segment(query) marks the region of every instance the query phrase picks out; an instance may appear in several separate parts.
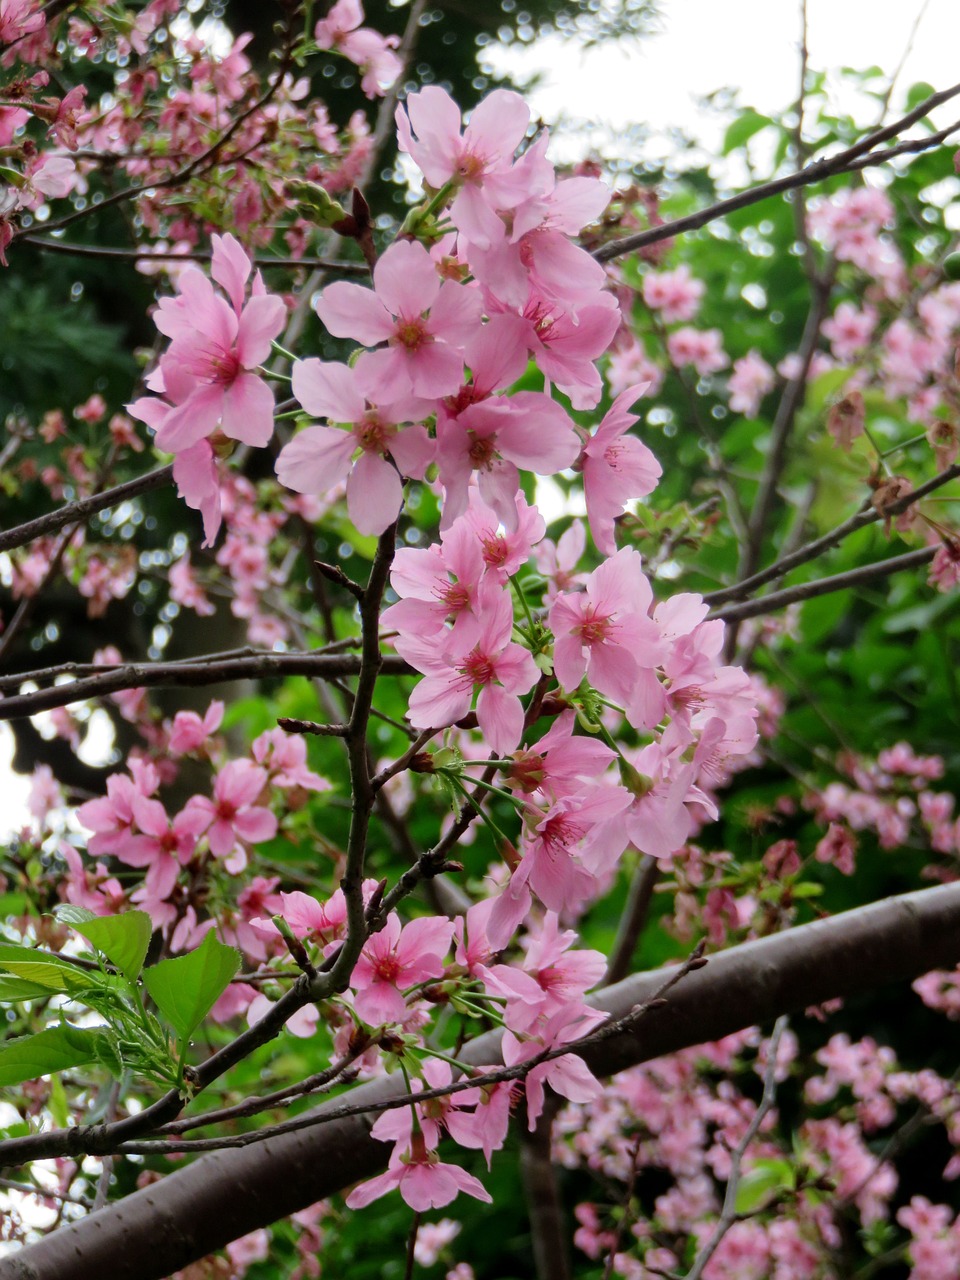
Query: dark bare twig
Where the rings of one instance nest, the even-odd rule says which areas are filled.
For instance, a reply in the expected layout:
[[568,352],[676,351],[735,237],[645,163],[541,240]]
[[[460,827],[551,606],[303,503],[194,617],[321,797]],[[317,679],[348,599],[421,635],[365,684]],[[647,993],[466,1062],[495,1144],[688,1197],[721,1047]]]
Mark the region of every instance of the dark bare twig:
[[0,551],[8,551],[72,523],[78,523],[97,513],[172,482],[172,463],[168,465],[94,495],[79,499],[45,515],[0,533]]
[[757,1134],[764,1119],[775,1103],[777,1058],[779,1044],[788,1021],[785,1016],[781,1016],[776,1022],[768,1047],[768,1060],[765,1072],[762,1098],[752,1119],[740,1142],[731,1155],[731,1166],[720,1218],[712,1234],[698,1254],[685,1280],[702,1280],[704,1270],[724,1237],[737,1220],[736,1200],[740,1182],[743,1158]]
[[570,1280],[571,1272],[562,1202],[551,1154],[551,1138],[553,1122],[559,1107],[556,1097],[548,1097],[532,1132],[523,1131],[520,1142],[520,1168],[524,1197],[527,1207],[537,1280]]
[[928,563],[936,553],[938,546],[929,546],[842,573],[778,591],[754,600],[715,609],[707,616],[712,619],[722,619],[729,622],[741,620],[773,612],[790,604],[859,585]]
[[647,919],[655,887],[660,874],[656,858],[646,855],[641,858],[634,871],[627,898],[602,984],[606,986],[620,981],[631,971],[634,951]]
[[802,564],[837,546],[846,538],[860,529],[889,516],[896,516],[927,495],[960,476],[960,465],[953,465],[880,512],[867,497],[857,512],[825,535],[781,557],[770,566],[733,585],[704,594],[704,599],[708,604],[717,605],[748,596],[760,587],[785,575]]
[[[42,251],[71,256],[122,261],[160,261],[209,262],[212,257],[212,250],[179,251],[156,251],[136,248],[104,247],[74,243],[53,239],[43,239],[38,233],[19,236],[20,243],[30,245]],[[326,274],[335,274],[339,276],[366,277],[370,270],[364,263],[304,256],[300,258],[259,255],[251,259],[256,268],[279,268],[293,270],[298,268],[322,270]]]
[[[32,715],[41,710],[62,706],[128,689],[143,687],[199,687],[254,677],[265,678],[298,675],[321,679],[332,679],[360,672],[361,659],[354,654],[294,653],[265,653],[210,662],[194,659],[183,662],[125,664],[99,674],[34,692],[0,699],[0,721]],[[400,657],[388,656],[383,659],[382,673],[393,675],[412,674],[411,668]],[[30,673],[21,673],[19,681],[30,679]]]
[[593,251],[593,257],[602,263],[692,230],[696,230],[730,213],[776,195],[838,175],[884,164],[899,155],[919,152],[940,144],[952,133],[960,129],[960,121],[923,139],[913,139],[879,151],[871,150],[880,142],[892,137],[960,93],[960,84],[931,96],[894,124],[873,132],[852,147],[832,157],[818,160],[798,171],[718,202],[701,211],[611,242]]

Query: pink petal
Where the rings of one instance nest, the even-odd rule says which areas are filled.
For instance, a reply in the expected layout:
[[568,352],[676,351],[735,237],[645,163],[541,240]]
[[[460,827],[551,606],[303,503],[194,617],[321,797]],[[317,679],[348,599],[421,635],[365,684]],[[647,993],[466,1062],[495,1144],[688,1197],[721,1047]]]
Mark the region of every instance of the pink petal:
[[411,318],[418,317],[431,308],[440,292],[440,280],[428,251],[419,242],[399,241],[391,245],[377,262],[373,275],[376,292],[383,304],[393,315]]
[[264,447],[273,435],[274,396],[267,383],[260,377],[251,373],[242,373],[223,391],[222,429],[227,436],[254,447]]
[[251,261],[237,239],[228,233],[223,236],[214,234],[211,239],[213,249],[211,271],[212,279],[223,288],[229,297],[236,313],[241,311],[246,282],[251,270]]
[[384,532],[399,514],[403,500],[402,484],[396,469],[382,457],[371,453],[363,453],[357,461],[347,481],[347,501],[350,518],[360,533],[367,535],[378,535]]
[[338,337],[352,338],[367,345],[374,345],[388,339],[395,331],[394,321],[374,292],[364,287],[346,282],[337,282],[325,288],[316,306],[317,314],[329,332]]
[[156,446],[166,452],[177,453],[194,445],[211,434],[219,422],[223,410],[224,396],[223,388],[215,385],[202,385],[188,397],[184,403],[171,410],[157,433]]
[[320,495],[325,493],[348,474],[356,444],[354,437],[348,432],[335,428],[317,426],[305,429],[280,451],[276,464],[276,474],[281,483],[296,492]]
[[251,370],[266,360],[270,353],[271,343],[282,331],[286,316],[286,309],[281,298],[273,295],[264,295],[250,299],[243,311],[239,322],[236,345],[237,354],[243,367]]
[[292,371],[292,386],[293,394],[308,413],[318,417],[324,417],[336,422],[355,423],[362,417],[365,409],[364,399],[357,389],[355,370],[345,364],[337,362],[324,362],[316,358],[295,361]]

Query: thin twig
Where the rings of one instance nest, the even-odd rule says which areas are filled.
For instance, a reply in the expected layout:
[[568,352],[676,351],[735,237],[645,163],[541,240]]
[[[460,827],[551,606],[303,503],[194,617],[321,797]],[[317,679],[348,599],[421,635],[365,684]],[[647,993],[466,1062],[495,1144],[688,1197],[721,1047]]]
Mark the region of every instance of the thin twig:
[[707,593],[703,597],[706,604],[715,605],[749,596],[760,587],[785,575],[802,564],[837,546],[849,536],[872,523],[900,514],[922,498],[960,476],[960,465],[953,465],[881,511],[874,506],[870,498],[866,498],[857,512],[823,536],[781,557],[770,566],[731,586]]
[[707,616],[711,619],[722,619],[730,623],[776,611],[790,604],[859,585],[928,563],[938,551],[938,546],[929,546],[914,551],[828,577],[785,589],[754,600],[715,609]]
[[78,523],[95,514],[170,483],[172,479],[173,465],[169,464],[144,475],[93,495],[79,499],[45,515],[0,533],[0,551],[8,551],[70,524]]
[[926,138],[913,140],[877,151],[871,150],[879,143],[894,136],[960,93],[960,83],[928,98],[900,120],[868,135],[858,143],[832,157],[817,160],[795,172],[718,202],[698,212],[611,242],[593,251],[593,257],[602,263],[692,230],[696,230],[730,213],[784,192],[822,181],[833,176],[887,163],[896,155],[925,150],[939,144],[960,127],[960,121]]
[[[361,660],[357,655],[313,653],[265,653],[213,662],[196,659],[184,662],[169,662],[125,664],[99,674],[30,693],[0,699],[0,720],[8,720],[129,689],[145,687],[199,687],[255,677],[266,678],[299,675],[320,679],[336,678],[360,672]],[[395,656],[383,658],[382,673],[389,675],[413,674],[406,661]],[[29,673],[21,673],[19,680],[29,680]]]
[[741,1176],[743,1158],[775,1102],[776,1092],[777,1055],[781,1038],[788,1024],[787,1016],[781,1016],[776,1022],[768,1046],[768,1059],[764,1076],[763,1091],[761,1100],[753,1117],[739,1144],[731,1155],[730,1171],[720,1218],[712,1234],[697,1256],[685,1280],[701,1280],[706,1266],[724,1237],[737,1220],[736,1202]]

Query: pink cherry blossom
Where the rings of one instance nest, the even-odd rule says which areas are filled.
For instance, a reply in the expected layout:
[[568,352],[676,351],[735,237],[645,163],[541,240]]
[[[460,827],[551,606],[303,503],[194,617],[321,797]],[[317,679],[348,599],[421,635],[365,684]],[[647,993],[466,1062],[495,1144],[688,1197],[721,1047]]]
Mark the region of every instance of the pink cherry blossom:
[[650,449],[638,439],[625,433],[639,420],[626,409],[647,389],[642,384],[626,389],[616,400],[583,450],[581,462],[587,511],[592,535],[599,550],[606,555],[613,555],[617,547],[613,535],[615,518],[623,512],[626,502],[646,496],[653,491],[663,471]]
[[422,479],[435,451],[422,424],[400,429],[398,425],[426,415],[431,410],[429,402],[416,402],[408,395],[406,404],[378,407],[364,395],[366,379],[358,368],[308,358],[293,365],[292,390],[309,413],[348,425],[347,431],[328,426],[307,427],[281,450],[275,467],[279,481],[296,492],[323,495],[345,478],[349,516],[361,534],[379,536],[396,518],[403,503],[402,476]]
[[436,638],[426,640],[403,634],[394,642],[398,652],[426,676],[412,692],[409,704],[409,720],[415,728],[441,727],[459,719],[469,711],[475,688],[479,687],[477,715],[481,730],[494,751],[504,753],[515,749],[522,735],[524,712],[518,696],[531,690],[540,674],[530,652],[510,639],[513,628],[512,599],[508,592],[493,588],[487,595],[479,620],[472,626],[465,625],[458,636],[451,632],[446,646],[438,646]]
[[357,992],[354,1004],[358,1016],[372,1025],[401,1022],[406,1014],[405,989],[425,980],[441,976],[445,957],[453,936],[453,921],[436,918],[420,918],[402,927],[398,916],[391,914],[382,930],[368,939],[350,979]]
[[644,277],[642,289],[644,302],[648,307],[660,311],[663,322],[667,324],[695,319],[705,290],[705,283],[692,277],[689,267],[682,264],[671,272],[648,272]]
[[565,689],[575,691],[585,675],[599,692],[626,703],[634,696],[638,670],[656,666],[664,652],[659,630],[648,615],[653,593],[642,571],[639,553],[626,547],[603,562],[588,578],[584,593],[558,595],[551,608],[549,618],[555,638],[554,659],[557,678]]
[[363,70],[361,85],[367,97],[381,96],[394,82],[403,70],[403,62],[393,51],[399,44],[399,38],[395,36],[384,37],[373,29],[360,27],[365,14],[359,0],[337,0],[324,18],[316,23],[314,37],[319,49],[336,49]]
[[267,783],[267,772],[248,760],[236,760],[228,763],[215,777],[212,799],[202,796],[191,797],[187,807],[196,809],[207,818],[206,834],[213,857],[223,858],[226,869],[233,874],[239,873],[247,864],[246,844],[256,844],[272,839],[277,832],[277,819],[270,810],[255,803]]
[[427,250],[419,242],[397,241],[387,249],[373,270],[374,290],[347,282],[337,282],[325,288],[317,305],[318,316],[334,336],[354,338],[370,347],[386,341],[387,347],[363,355],[361,362],[367,395],[378,403],[389,403],[411,395],[432,398],[454,393],[461,383],[463,370],[462,345],[480,322],[481,302],[477,291],[448,280],[441,283]]
[[705,377],[729,365],[729,358],[723,350],[721,332],[716,329],[702,331],[689,327],[683,327],[669,334],[667,340],[667,349],[671,362],[678,367],[688,364],[692,364],[699,376]]
[[494,90],[475,107],[461,137],[461,110],[446,91],[437,86],[430,86],[409,96],[396,113],[400,150],[408,152],[430,185],[437,189],[452,181],[458,190],[448,213],[453,223],[470,242],[484,249],[504,238],[505,228],[496,211],[512,209],[525,198],[552,181],[552,166],[513,165],[514,153],[526,134],[530,110],[519,95],[509,90]]
[[774,386],[775,378],[774,371],[756,350],[751,349],[747,354],[734,362],[733,371],[728,381],[728,390],[730,394],[730,407],[733,412],[742,413],[751,418],[755,417],[763,399]]
[[286,314],[282,299],[267,294],[257,276],[251,298],[244,306],[245,283],[251,269],[251,262],[233,235],[213,236],[212,277],[230,297],[229,305],[214,289],[207,277],[198,270],[186,270],[179,279],[179,295],[161,300],[156,318],[159,331],[173,340],[160,362],[164,385],[175,406],[157,432],[157,447],[177,453],[199,443],[219,425],[227,436],[253,446],[265,446],[273,431],[273,395],[265,381],[253,372],[268,356],[272,340],[281,332]]
[[492,1203],[492,1199],[479,1180],[457,1166],[441,1162],[435,1153],[426,1151],[422,1139],[416,1141],[411,1155],[393,1153],[387,1172],[357,1186],[346,1198],[347,1208],[362,1208],[393,1189],[399,1189],[402,1197],[409,1206],[419,1212],[448,1205],[461,1191],[487,1203]]

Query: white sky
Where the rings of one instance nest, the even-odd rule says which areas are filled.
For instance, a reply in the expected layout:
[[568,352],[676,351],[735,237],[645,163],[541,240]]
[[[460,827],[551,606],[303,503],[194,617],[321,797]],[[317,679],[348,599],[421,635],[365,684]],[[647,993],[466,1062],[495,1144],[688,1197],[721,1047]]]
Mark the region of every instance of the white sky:
[[[739,89],[741,103],[766,113],[785,109],[796,99],[799,71],[800,0],[662,0],[662,32],[642,41],[585,50],[553,37],[528,45],[492,46],[485,52],[491,64],[525,78],[541,71],[543,82],[529,95],[532,106],[549,125],[565,118],[597,120],[614,131],[642,123],[661,131],[679,125],[702,140],[709,149],[721,135],[722,126],[698,109],[695,100],[722,87]],[[859,68],[877,65],[890,75],[897,68],[918,18],[919,27],[898,84],[903,88],[923,79],[939,90],[960,81],[960,4],[952,0],[807,0],[809,66],[821,70],[847,65]],[[950,118],[943,114],[941,125],[960,115],[959,107]]]
[[[542,84],[529,95],[532,108],[551,126],[562,119],[595,121],[605,136],[642,123],[659,132],[677,125],[699,138],[706,151],[715,151],[724,123],[698,110],[695,100],[719,88],[739,89],[741,103],[769,113],[784,109],[797,97],[800,0],[663,0],[662,32],[642,42],[585,51],[555,38],[508,48],[490,47],[485,53],[490,62],[524,78],[542,72]],[[917,18],[923,15],[899,82],[902,89],[921,79],[943,89],[960,80],[960,2],[953,0],[807,0],[809,65],[820,70],[847,65],[863,68],[875,63],[891,74],[900,62]],[[0,830],[16,829],[25,819],[24,800],[29,783],[9,771],[10,730],[0,723]],[[949,103],[936,118],[941,125],[953,118]],[[653,154],[670,154],[663,141],[650,147]],[[563,139],[557,139],[552,155],[564,151]]]

